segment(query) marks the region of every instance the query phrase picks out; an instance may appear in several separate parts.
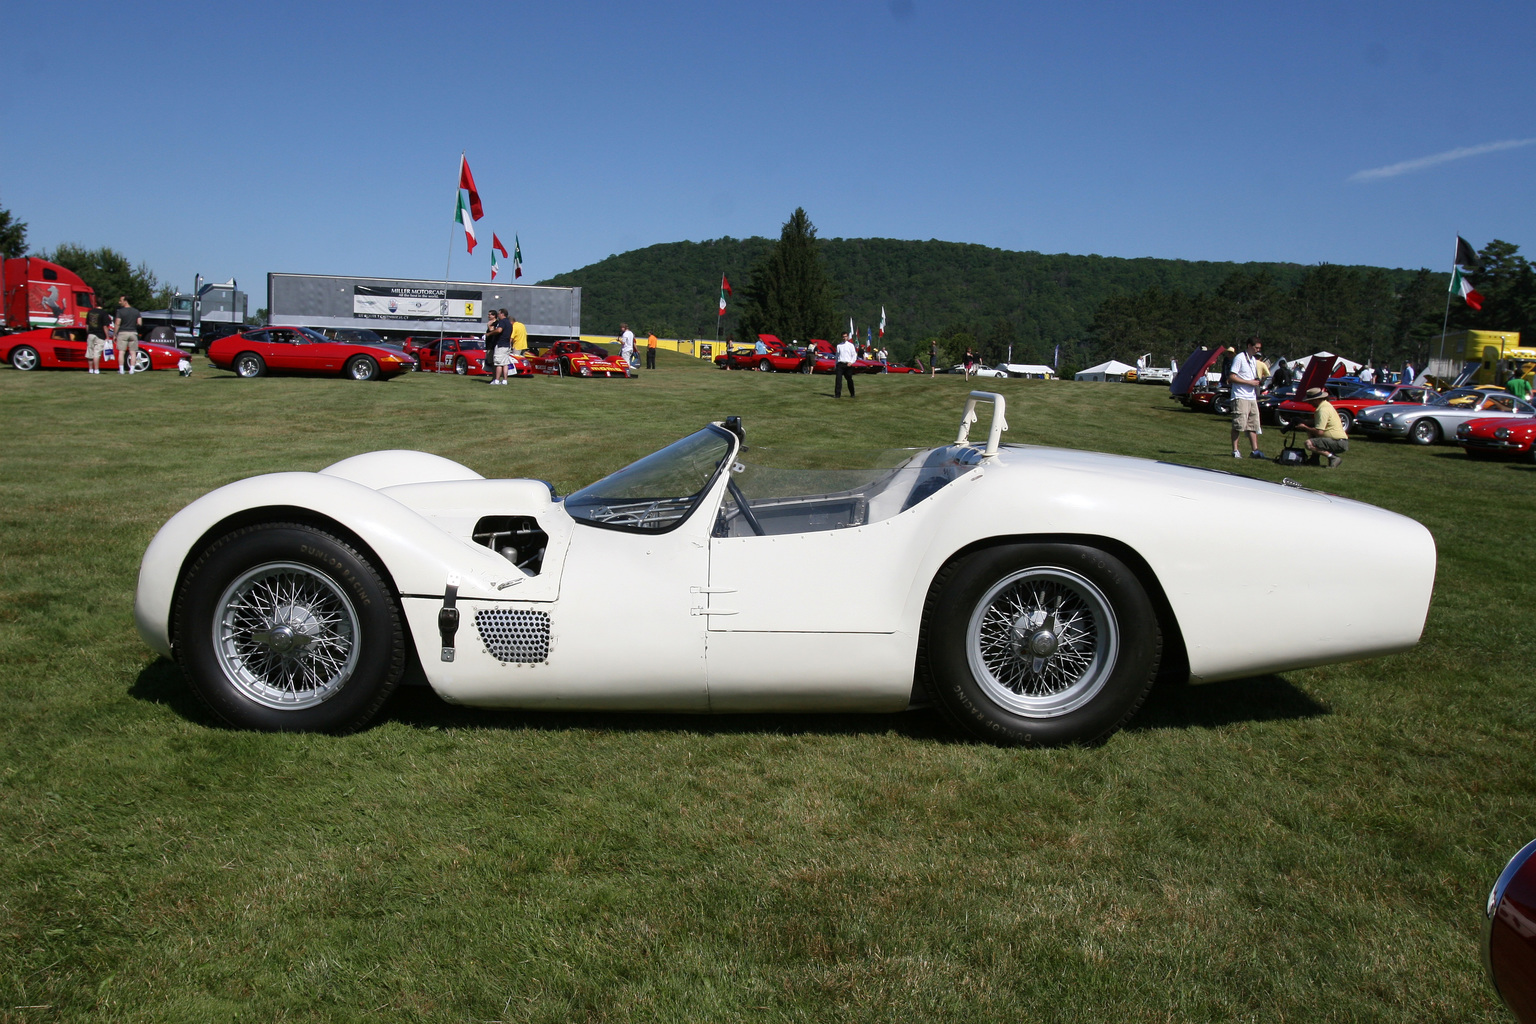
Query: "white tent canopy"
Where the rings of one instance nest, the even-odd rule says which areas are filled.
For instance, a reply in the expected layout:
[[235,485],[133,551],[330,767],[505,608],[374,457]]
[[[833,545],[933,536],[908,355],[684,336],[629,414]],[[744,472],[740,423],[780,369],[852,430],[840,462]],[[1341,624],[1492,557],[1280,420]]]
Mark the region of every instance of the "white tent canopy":
[[1054,378],[1055,372],[1053,368],[1047,365],[1037,364],[999,363],[996,369],[1006,373],[1011,377],[1046,378]]
[[1078,372],[1074,376],[1074,380],[1102,381],[1123,379],[1124,374],[1134,369],[1131,365],[1113,359]]

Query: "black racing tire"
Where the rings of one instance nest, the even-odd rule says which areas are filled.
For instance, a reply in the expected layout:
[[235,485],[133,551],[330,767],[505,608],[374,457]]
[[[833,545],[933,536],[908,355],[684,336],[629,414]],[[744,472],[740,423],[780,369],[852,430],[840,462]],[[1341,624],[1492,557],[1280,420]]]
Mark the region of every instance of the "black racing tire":
[[1234,407],[1231,399],[1218,397],[1211,404],[1211,412],[1216,415],[1223,416],[1229,416],[1233,413]]
[[1421,418],[1415,422],[1408,432],[1408,438],[1411,443],[1423,446],[1433,445],[1440,440],[1441,433],[1438,423],[1428,418]]
[[373,358],[365,355],[357,355],[348,360],[344,369],[344,374],[350,379],[360,381],[367,381],[377,379],[379,375],[379,365]]
[[1090,547],[1067,544],[1010,544],[980,550],[949,564],[934,582],[925,608],[922,665],[930,692],[953,723],[977,738],[1001,745],[1056,745],[1097,742],[1123,726],[1140,707],[1157,675],[1162,642],[1153,605],[1135,574],[1114,556]]
[[1350,432],[1354,424],[1354,416],[1347,410],[1336,410],[1339,417],[1341,427],[1347,435]]
[[40,363],[39,355],[36,349],[27,345],[20,345],[13,349],[10,355],[10,362],[15,369],[22,371],[31,371],[37,369]]
[[147,372],[153,369],[153,365],[152,358],[148,352],[141,348],[135,349],[135,355],[132,368],[134,372]]
[[463,376],[467,376],[469,372],[469,365],[466,357],[462,356],[456,357],[453,365],[454,371],[457,375]]
[[768,372],[772,370],[772,367],[768,359],[764,359],[757,362],[755,369],[760,372]]
[[254,378],[263,376],[266,372],[266,365],[263,358],[259,354],[252,352],[243,352],[236,356],[232,364],[234,371],[237,376],[244,378]]
[[268,731],[312,731],[346,733],[363,727],[379,710],[399,682],[407,661],[403,615],[389,586],[364,556],[340,539],[313,527],[294,523],[267,523],[244,527],[212,542],[194,557],[174,600],[172,626],[176,658],[197,697],[219,718],[234,727]]

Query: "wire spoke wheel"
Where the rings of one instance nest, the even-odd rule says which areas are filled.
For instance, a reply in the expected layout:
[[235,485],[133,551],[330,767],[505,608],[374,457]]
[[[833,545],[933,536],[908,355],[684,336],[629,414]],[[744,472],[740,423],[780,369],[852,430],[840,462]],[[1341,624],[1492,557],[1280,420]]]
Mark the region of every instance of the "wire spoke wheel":
[[967,656],[974,676],[994,702],[1014,713],[1030,717],[1052,717],[1070,712],[1092,700],[1103,686],[1118,656],[1119,628],[1106,596],[1089,579],[1058,567],[1040,567],[1014,573],[997,582],[975,606],[967,631]]
[[219,598],[213,622],[213,651],[226,677],[244,696],[265,707],[282,710],[304,709],[322,703],[344,688],[358,663],[359,618],[351,600],[331,578],[315,568],[292,562],[271,562],[254,567],[231,582]]

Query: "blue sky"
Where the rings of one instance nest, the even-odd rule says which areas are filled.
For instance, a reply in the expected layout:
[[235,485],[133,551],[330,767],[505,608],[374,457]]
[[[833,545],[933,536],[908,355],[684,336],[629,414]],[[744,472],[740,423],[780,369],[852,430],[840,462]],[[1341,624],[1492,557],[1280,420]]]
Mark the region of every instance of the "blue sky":
[[1536,255],[1536,3],[1079,3],[1075,4],[845,0],[814,2],[396,4],[73,2],[10,4],[6,18],[8,86],[0,97],[0,204],[28,223],[31,247],[112,245],[184,289],[196,271],[218,281],[233,276],[263,306],[267,271],[440,278],[447,269],[458,156],[465,149],[487,209],[473,258],[453,239],[452,277],[487,280],[489,232],[521,239],[529,282],[654,242],[775,234],[794,207],[804,206],[824,237],[936,238],[1018,250],[1219,260],[1447,267],[1458,231],[1478,247],[1498,236]]

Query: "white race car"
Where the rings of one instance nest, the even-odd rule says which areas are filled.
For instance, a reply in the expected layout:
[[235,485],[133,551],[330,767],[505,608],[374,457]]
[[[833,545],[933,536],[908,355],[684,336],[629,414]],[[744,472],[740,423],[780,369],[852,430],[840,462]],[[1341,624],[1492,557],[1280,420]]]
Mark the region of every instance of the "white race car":
[[[540,480],[490,480],[439,456],[402,450],[354,456],[316,473],[278,473],[231,483],[195,501],[165,524],[144,554],[134,612],[139,631],[153,649],[179,662],[196,694],[225,722],[248,728],[347,731],[362,727],[409,672],[452,703],[497,707],[715,712],[898,711],[931,699],[973,735],[1002,744],[1090,742],[1127,722],[1159,673],[1209,681],[1386,654],[1413,647],[1425,622],[1437,563],[1431,534],[1415,521],[1356,501],[1226,473],[1088,452],[998,443],[1006,426],[1002,396],[971,392],[956,443],[910,451],[861,470],[774,467],[774,450],[746,447],[739,419],[712,424],[561,500]],[[1366,600],[1317,604],[1316,578],[1295,564],[1274,565],[1249,541],[1283,532],[1348,543],[1358,558],[1392,563],[1394,583]],[[1226,568],[1217,575],[1191,552],[1207,547],[1214,528],[1228,538]],[[994,404],[987,443],[968,440],[978,401]],[[1258,629],[1288,615],[1305,629]]]

